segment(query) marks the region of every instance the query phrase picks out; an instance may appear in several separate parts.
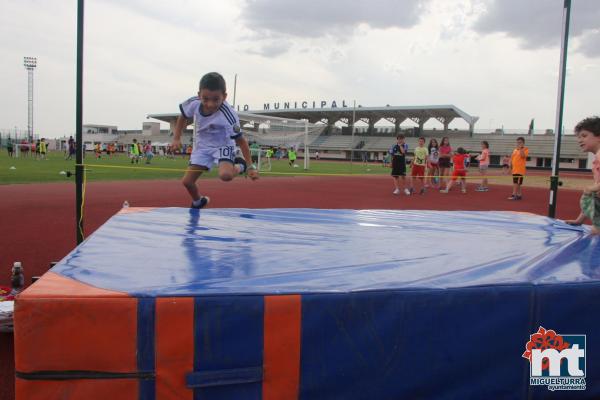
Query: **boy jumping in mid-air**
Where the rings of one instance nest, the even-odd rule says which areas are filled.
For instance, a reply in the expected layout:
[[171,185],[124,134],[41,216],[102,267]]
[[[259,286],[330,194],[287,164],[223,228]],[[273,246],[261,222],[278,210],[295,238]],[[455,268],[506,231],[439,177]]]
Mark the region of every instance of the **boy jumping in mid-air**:
[[584,151],[594,153],[594,158],[592,164],[592,170],[594,179],[594,183],[584,189],[580,202],[581,212],[576,220],[568,220],[567,223],[574,225],[581,225],[587,217],[592,221],[592,234],[600,235],[600,137],[600,117],[591,117],[583,120],[574,128],[577,135],[580,146]]
[[[218,73],[212,72],[203,76],[200,81],[198,96],[189,99],[180,104],[181,115],[177,119],[172,145],[172,149],[179,149],[181,145],[181,136],[184,128],[194,120],[194,144],[190,159],[189,166],[183,178],[182,182],[192,198],[191,208],[200,209],[206,206],[210,201],[209,197],[200,195],[196,185],[196,181],[204,171],[208,171],[217,164],[219,178],[224,181],[231,181],[235,176],[245,173],[254,180],[258,178],[258,172],[252,161],[248,143],[242,134],[238,117],[235,111],[225,100],[227,96],[225,79]],[[239,146],[244,158],[235,158],[235,145]]]

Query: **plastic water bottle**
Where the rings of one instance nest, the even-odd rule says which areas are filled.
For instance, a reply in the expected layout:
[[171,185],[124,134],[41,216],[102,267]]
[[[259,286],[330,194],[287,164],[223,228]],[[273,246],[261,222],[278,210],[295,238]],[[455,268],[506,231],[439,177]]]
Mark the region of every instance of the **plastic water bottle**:
[[13,295],[19,293],[23,290],[24,284],[24,271],[21,262],[16,261],[13,266],[12,271],[11,284],[12,290],[11,292]]
[[127,200],[126,199],[123,203],[122,208],[129,208],[129,204]]

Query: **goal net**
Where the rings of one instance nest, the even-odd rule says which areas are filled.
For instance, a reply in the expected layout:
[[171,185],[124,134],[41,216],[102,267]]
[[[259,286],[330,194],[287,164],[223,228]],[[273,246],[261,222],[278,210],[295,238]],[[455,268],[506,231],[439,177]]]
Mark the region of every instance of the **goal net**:
[[258,155],[259,169],[263,171],[270,171],[271,167],[271,161],[287,154],[287,150],[292,148],[298,152],[300,156],[305,158],[304,168],[308,170],[308,162],[310,157],[304,157],[304,154],[309,154],[309,149],[310,145],[325,129],[327,125],[321,124],[313,124],[303,120],[287,119],[270,116],[245,113],[239,113],[240,120],[244,134],[250,144],[254,146],[253,158]]

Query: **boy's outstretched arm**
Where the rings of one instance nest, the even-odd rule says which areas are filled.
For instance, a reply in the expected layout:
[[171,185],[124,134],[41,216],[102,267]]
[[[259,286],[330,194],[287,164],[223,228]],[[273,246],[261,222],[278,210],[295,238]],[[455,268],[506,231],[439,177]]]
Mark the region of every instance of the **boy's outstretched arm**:
[[250,149],[247,140],[242,136],[235,139],[237,146],[239,146],[245,160],[247,164],[247,176],[254,180],[258,179],[258,171],[255,165],[252,164],[252,159]]

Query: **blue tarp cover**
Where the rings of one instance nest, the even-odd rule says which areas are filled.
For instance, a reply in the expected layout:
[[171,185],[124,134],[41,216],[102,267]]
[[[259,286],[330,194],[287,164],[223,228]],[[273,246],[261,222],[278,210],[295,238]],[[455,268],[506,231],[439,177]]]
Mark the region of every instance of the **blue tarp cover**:
[[528,285],[597,282],[600,278],[600,247],[597,239],[586,235],[585,231],[537,215],[508,212],[469,212],[287,209],[211,209],[200,211],[177,208],[163,208],[144,212],[117,214],[55,267],[53,271],[97,287],[126,292],[136,296],[154,296],[228,294],[327,293],[401,289],[443,289],[498,285]]

